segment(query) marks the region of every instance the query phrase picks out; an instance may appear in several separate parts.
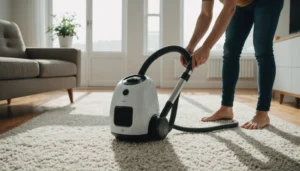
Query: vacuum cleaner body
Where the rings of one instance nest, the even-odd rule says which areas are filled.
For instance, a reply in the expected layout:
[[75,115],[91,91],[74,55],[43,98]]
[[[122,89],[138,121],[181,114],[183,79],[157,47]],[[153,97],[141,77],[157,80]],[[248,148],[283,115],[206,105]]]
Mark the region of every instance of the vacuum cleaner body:
[[136,75],[132,75],[123,79],[119,82],[115,88],[111,104],[110,113],[110,123],[111,133],[118,137],[128,138],[133,137],[144,137],[148,136],[149,126],[150,121],[153,116],[159,114],[159,105],[156,87],[150,77],[146,76]]
[[[192,132],[206,132],[221,129],[237,127],[238,123],[236,122],[228,124],[217,126],[201,128],[192,128],[182,127],[174,124],[175,121],[180,94],[185,84],[190,78],[192,71],[191,55],[183,48],[178,46],[171,46],[160,49],[149,57],[147,59],[141,68],[138,74],[126,77],[119,82],[114,91],[110,111],[110,126],[111,132],[117,139],[122,140],[163,140],[172,129],[172,128],[183,131]],[[181,76],[168,100],[165,104],[161,112],[159,110],[159,105],[156,87],[153,82],[145,73],[150,65],[157,59],[165,54],[172,52],[178,52],[184,57],[187,64],[186,69]],[[170,111],[171,111],[170,119],[168,121],[167,116]]]

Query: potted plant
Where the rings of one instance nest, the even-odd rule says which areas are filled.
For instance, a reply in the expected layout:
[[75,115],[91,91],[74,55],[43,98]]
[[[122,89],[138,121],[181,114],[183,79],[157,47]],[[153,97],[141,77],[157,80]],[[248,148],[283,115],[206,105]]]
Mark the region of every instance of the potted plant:
[[60,47],[72,47],[73,37],[76,36],[78,40],[78,37],[76,31],[75,31],[77,27],[81,27],[81,25],[75,22],[75,16],[77,15],[68,15],[68,13],[67,12],[65,16],[64,14],[60,20],[59,20],[56,15],[52,15],[52,17],[56,19],[57,22],[58,20],[58,24],[50,27],[48,27],[47,33],[53,33],[51,34],[51,38],[53,41],[56,36],[59,38]]

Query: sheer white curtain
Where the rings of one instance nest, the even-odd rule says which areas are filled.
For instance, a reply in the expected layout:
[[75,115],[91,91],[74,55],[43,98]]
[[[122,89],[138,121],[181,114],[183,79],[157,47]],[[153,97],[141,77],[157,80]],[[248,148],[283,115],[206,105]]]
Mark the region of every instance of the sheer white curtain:
[[47,20],[45,19],[49,18],[46,16],[47,10],[47,0],[28,0],[29,2],[29,6],[28,10],[29,14],[29,18],[28,19],[30,23],[29,25],[30,29],[28,29],[30,37],[29,38],[29,42],[32,46],[39,47],[46,47],[46,43],[47,39],[46,40],[47,34],[46,35],[47,27]]
[[27,47],[46,47],[47,45],[46,41],[47,41],[46,37],[47,37],[46,31],[47,31],[47,6],[48,1],[46,0],[11,0],[11,5],[12,9],[11,14],[12,21],[19,25],[24,41]]

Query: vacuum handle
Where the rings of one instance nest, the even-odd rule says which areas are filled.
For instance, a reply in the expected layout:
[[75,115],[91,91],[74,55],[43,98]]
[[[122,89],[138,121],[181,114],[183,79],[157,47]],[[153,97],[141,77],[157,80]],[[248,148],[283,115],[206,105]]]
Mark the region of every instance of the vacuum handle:
[[188,72],[192,70],[192,64],[191,60],[192,58],[190,54],[183,48],[179,46],[175,46],[176,45],[172,46],[168,46],[161,49],[152,54],[145,62],[142,66],[138,74],[141,75],[145,75],[145,74],[149,67],[155,60],[164,55],[171,52],[177,52],[181,54],[184,58],[187,64],[188,64],[186,68],[188,71]]

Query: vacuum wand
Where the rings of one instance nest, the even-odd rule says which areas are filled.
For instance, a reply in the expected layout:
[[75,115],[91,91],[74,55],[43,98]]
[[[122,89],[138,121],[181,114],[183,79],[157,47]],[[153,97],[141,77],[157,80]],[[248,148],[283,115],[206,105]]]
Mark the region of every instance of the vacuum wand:
[[[160,115],[160,117],[166,117],[173,106],[175,101],[179,96],[185,84],[189,79],[192,72],[192,70],[186,69],[186,70],[182,75],[177,84],[173,90],[173,91],[169,99],[166,103],[166,104],[163,109]],[[191,65],[191,62],[188,64]]]
[[[188,78],[181,78],[186,74],[184,73],[183,75],[179,80],[170,97],[169,100],[170,101],[174,104],[175,101],[178,96],[182,90],[185,84],[188,80]],[[188,71],[188,75],[190,76],[192,72],[191,70],[189,73]]]

